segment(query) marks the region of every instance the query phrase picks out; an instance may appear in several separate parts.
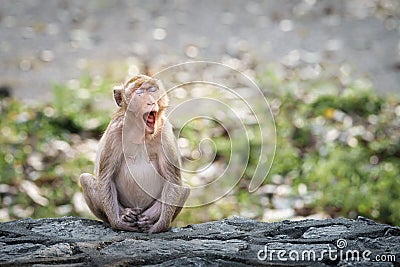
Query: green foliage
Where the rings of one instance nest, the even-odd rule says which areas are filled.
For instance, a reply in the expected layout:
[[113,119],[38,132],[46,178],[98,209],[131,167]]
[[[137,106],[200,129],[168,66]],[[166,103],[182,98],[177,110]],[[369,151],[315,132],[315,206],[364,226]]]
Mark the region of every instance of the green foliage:
[[[325,94],[321,94],[321,88],[308,85],[307,91],[297,94],[290,92],[272,93],[273,97],[280,100],[281,104],[275,115],[278,138],[277,150],[275,160],[269,176],[280,175],[295,188],[301,184],[307,186],[309,194],[313,196],[313,201],[310,206],[315,211],[321,211],[334,216],[354,217],[361,215],[386,223],[400,224],[400,205],[398,201],[400,194],[400,162],[398,158],[400,154],[400,101],[396,98],[379,96],[368,88],[360,86],[361,82],[356,82],[343,89],[336,89]],[[267,178],[266,183],[271,183]]]
[[15,99],[0,99],[0,144],[2,148],[0,152],[0,187],[4,188],[0,192],[0,198],[3,211],[7,210],[8,216],[2,219],[11,219],[29,216],[36,217],[44,217],[66,215],[79,215],[72,207],[72,200],[75,193],[80,191],[78,183],[78,178],[81,172],[93,172],[93,161],[88,160],[86,138],[91,136],[98,138],[107,125],[111,111],[106,112],[98,107],[98,103],[104,102],[106,90],[111,93],[111,84],[105,81],[95,82],[87,76],[84,76],[81,81],[76,81],[74,86],[64,86],[56,85],[54,93],[55,97],[53,103],[41,105],[27,105]]
[[70,86],[62,85],[54,85],[54,107],[56,111],[56,115],[52,123],[56,128],[67,129],[71,132],[78,133],[85,131],[93,133],[95,135],[101,134],[107,126],[109,120],[109,116],[104,116],[104,111],[103,107],[105,102],[109,100],[112,94],[112,86],[111,82],[102,80],[98,81],[93,80],[89,75],[84,75],[79,82],[77,81],[72,82]]
[[[292,186],[291,194],[285,197],[296,199],[312,199],[303,203],[308,213],[323,212],[333,216],[353,217],[361,215],[383,222],[398,225],[400,221],[400,178],[400,101],[390,96],[380,96],[373,92],[367,83],[357,80],[344,86],[337,83],[336,79],[328,76],[312,81],[299,82],[285,79],[276,69],[271,68],[261,78],[259,83],[272,90],[268,92],[268,101],[272,103],[277,132],[277,149],[274,162],[264,185],[283,186]],[[87,215],[76,209],[73,202],[75,195],[79,192],[78,179],[80,173],[93,171],[93,162],[90,155],[97,147],[97,143],[90,145],[89,141],[98,139],[110,119],[111,111],[102,107],[113,107],[110,82],[85,75],[81,80],[54,86],[54,100],[49,104],[28,106],[14,99],[1,99],[0,104],[0,171],[0,199],[3,204],[1,213],[7,212],[9,219],[25,217],[43,217],[69,215]],[[249,164],[239,185],[226,197],[209,206],[196,209],[184,209],[175,225],[182,225],[239,214],[261,219],[266,209],[275,206],[269,202],[275,198],[275,194],[261,188],[256,194],[248,194],[247,187],[258,162],[259,140],[251,137]],[[231,147],[225,130],[216,125],[199,121],[183,130],[181,134],[188,142],[188,158],[192,157],[191,149],[197,149],[199,140],[205,137],[211,137],[217,148],[215,160],[224,163],[231,155]],[[44,200],[27,189],[36,186]],[[47,199],[48,205],[42,205]]]

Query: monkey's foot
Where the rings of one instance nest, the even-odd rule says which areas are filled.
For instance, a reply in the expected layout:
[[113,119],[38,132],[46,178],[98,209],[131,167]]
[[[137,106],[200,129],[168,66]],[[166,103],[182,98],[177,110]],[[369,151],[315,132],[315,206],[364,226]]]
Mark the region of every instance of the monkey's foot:
[[169,226],[163,222],[158,222],[156,223],[150,228],[148,232],[151,233],[158,233],[167,231],[169,228]]
[[126,208],[122,211],[121,216],[121,218],[123,222],[126,222],[131,224],[134,226],[136,226],[139,219],[139,215],[142,213],[142,209],[138,208]]
[[140,230],[137,226],[136,227],[137,223],[131,223],[125,222],[121,220],[117,221],[116,221],[110,226],[114,229],[127,231],[140,232]]
[[148,232],[153,225],[154,224],[153,220],[152,220],[147,216],[143,215],[139,215],[139,218],[137,222],[137,227],[143,232]]

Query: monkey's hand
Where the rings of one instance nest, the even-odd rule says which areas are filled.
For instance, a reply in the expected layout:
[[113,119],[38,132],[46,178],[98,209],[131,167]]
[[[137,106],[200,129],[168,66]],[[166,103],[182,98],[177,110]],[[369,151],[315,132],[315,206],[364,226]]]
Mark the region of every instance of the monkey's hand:
[[122,219],[118,219],[110,223],[112,228],[118,230],[131,231],[136,232],[140,232],[140,229],[134,224],[122,221]]
[[141,232],[141,231],[137,224],[138,216],[141,212],[141,210],[140,209],[136,209],[126,208],[121,213],[119,218],[110,223],[112,227],[112,228],[120,230],[130,231]]
[[137,223],[139,219],[140,214],[142,213],[142,209],[138,208],[126,208],[122,211],[121,216],[121,218],[123,222],[126,222],[131,224],[135,226],[137,226]]
[[155,220],[154,218],[147,216],[143,214],[140,214],[136,225],[140,228],[141,232],[149,232],[149,231],[154,224]]

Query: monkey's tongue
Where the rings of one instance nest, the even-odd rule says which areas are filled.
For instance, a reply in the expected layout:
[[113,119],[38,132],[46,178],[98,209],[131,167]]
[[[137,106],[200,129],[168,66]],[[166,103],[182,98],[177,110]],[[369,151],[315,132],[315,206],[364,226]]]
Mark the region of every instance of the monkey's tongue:
[[154,124],[155,122],[156,116],[155,112],[151,111],[153,112],[148,113],[147,112],[144,116],[145,121],[147,126],[152,128],[153,126],[154,128]]

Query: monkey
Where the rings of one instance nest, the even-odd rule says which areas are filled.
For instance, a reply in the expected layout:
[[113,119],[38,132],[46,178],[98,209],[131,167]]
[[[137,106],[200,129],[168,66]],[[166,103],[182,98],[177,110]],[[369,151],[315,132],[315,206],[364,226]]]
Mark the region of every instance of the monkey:
[[169,101],[161,81],[155,79],[145,75],[136,75],[121,86],[113,87],[114,99],[118,107],[100,141],[95,161],[94,174],[84,173],[80,175],[80,182],[86,203],[95,216],[103,221],[114,229],[129,231],[155,233],[167,231],[174,220],[181,210],[190,193],[189,187],[183,184],[180,171],[180,158],[172,127],[165,114]]

